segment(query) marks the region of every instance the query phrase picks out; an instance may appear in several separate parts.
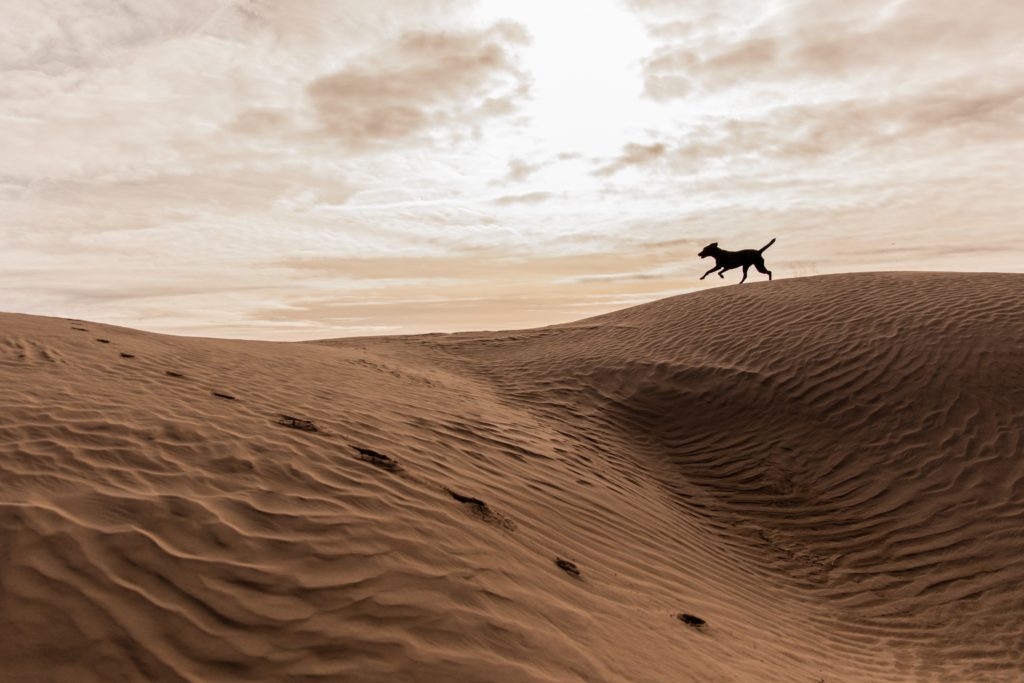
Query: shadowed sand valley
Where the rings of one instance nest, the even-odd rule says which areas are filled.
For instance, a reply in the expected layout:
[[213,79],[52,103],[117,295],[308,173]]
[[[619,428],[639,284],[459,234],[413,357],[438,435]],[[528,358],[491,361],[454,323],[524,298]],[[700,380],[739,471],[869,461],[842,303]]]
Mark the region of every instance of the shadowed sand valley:
[[27,682],[173,681],[758,682],[1022,681],[1024,669],[1024,274],[865,273],[758,282],[688,294],[565,325],[528,330],[280,343],[173,337],[80,321],[0,313],[0,679]]

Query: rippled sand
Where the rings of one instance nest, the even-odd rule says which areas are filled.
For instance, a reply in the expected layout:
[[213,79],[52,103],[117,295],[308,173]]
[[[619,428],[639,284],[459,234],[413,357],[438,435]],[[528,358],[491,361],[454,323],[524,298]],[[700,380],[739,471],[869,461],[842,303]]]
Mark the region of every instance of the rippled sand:
[[871,273],[749,283],[680,296],[579,322],[534,330],[282,343],[170,337],[86,322],[0,314],[0,681],[202,681],[757,682],[1024,681],[1024,275]]

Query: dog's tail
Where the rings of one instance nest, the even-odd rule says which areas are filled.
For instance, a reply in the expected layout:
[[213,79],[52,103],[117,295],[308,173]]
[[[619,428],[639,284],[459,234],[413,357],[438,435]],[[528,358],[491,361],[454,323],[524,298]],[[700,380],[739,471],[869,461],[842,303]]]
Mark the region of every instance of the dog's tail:
[[759,253],[762,253],[775,243],[776,239],[772,238],[770,242],[769,242],[763,247],[759,250]]

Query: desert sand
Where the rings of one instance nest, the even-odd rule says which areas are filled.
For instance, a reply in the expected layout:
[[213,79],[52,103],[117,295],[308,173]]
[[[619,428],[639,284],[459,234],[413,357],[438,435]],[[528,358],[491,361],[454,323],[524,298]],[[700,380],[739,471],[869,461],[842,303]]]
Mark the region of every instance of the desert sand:
[[173,337],[82,321],[0,314],[0,681],[163,681],[782,682],[1023,681],[1024,677],[1024,274],[864,273],[745,283],[675,297],[569,324],[528,330],[281,343]]

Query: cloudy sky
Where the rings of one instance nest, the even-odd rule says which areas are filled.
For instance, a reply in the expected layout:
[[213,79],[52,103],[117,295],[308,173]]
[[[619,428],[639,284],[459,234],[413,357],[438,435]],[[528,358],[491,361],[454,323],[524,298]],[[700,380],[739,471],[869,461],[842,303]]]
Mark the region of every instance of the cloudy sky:
[[859,270],[1024,270],[1024,2],[1011,0],[418,0],[0,0],[0,310],[85,318],[163,332],[272,339],[520,327],[562,322],[722,282],[696,279],[710,266],[695,254],[711,240],[733,249],[759,247],[776,236],[767,261],[778,278]]

